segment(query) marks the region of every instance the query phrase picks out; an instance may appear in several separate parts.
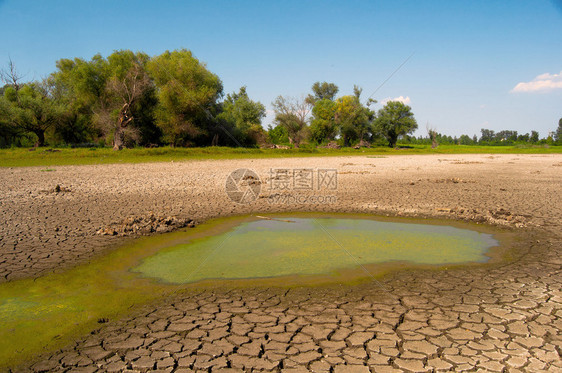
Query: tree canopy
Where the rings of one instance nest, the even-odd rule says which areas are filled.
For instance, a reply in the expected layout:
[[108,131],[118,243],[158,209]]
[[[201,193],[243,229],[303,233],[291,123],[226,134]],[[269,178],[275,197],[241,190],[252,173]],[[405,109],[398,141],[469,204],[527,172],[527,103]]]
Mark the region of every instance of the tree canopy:
[[272,104],[275,112],[275,116],[274,123],[285,128],[288,136],[289,142],[297,147],[306,139],[308,128],[307,124],[308,118],[311,108],[311,106],[306,99],[299,99],[291,97],[278,96]]
[[222,110],[218,117],[226,122],[228,127],[232,129],[232,135],[237,143],[237,145],[248,146],[253,146],[265,142],[266,133],[261,124],[262,120],[266,115],[266,110],[264,105],[259,102],[252,101],[247,94],[245,85],[236,93],[228,94],[222,105]]
[[557,129],[554,136],[555,136],[555,140],[559,143],[561,143],[562,141],[562,118],[559,119],[559,120]]
[[217,101],[223,96],[223,85],[218,76],[208,70],[205,65],[192,55],[190,51],[183,49],[171,52],[167,51],[149,61],[147,67],[156,87],[158,99],[158,105],[156,111],[156,123],[163,131],[168,142],[173,145],[185,145],[190,143],[201,144],[207,139],[216,135],[212,114],[216,112]]
[[365,102],[361,101],[362,89],[355,84],[351,94],[338,96],[339,88],[335,83],[320,81],[313,83],[309,94],[300,98],[278,96],[272,104],[274,118],[267,131],[261,126],[267,112],[264,104],[251,99],[246,86],[224,96],[222,80],[187,49],[179,49],[154,56],[128,50],[118,50],[105,57],[97,53],[90,59],[78,58],[57,60],[55,71],[44,79],[26,82],[11,59],[6,68],[0,68],[0,79],[4,84],[0,89],[0,147],[33,145],[112,146],[115,150],[135,146],[238,146],[249,147],[276,144],[291,144],[296,147],[323,145],[335,142],[340,146],[366,146],[386,143],[393,148],[400,141],[407,144],[513,145],[518,143],[529,144],[562,144],[562,117],[558,122],[558,128],[545,139],[539,139],[539,132],[519,133],[514,130],[501,130],[481,129],[481,137],[462,135],[458,138],[431,131],[428,137],[413,137],[417,124],[410,107],[400,102],[390,101],[376,113],[370,106],[378,101],[370,98]]
[[311,140],[319,144],[328,141],[333,141],[338,134],[338,129],[335,118],[337,105],[333,100],[327,99],[321,99],[316,101],[312,110],[312,118],[310,126],[310,130]]
[[395,147],[399,136],[409,134],[415,131],[418,127],[418,126],[410,107],[399,101],[389,101],[383,108],[379,110],[375,123],[382,134],[388,141],[389,147]]
[[47,79],[42,81],[23,85],[17,89],[12,86],[5,89],[3,99],[0,105],[0,122],[14,134],[16,134],[27,131],[36,135],[37,139],[36,145],[41,146],[45,145],[45,131],[57,125],[63,109],[61,105],[52,99],[51,87]]
[[315,82],[312,87],[313,93],[307,96],[306,101],[311,105],[315,105],[316,101],[323,100],[328,100],[333,101],[338,93],[339,89],[334,83],[322,82]]

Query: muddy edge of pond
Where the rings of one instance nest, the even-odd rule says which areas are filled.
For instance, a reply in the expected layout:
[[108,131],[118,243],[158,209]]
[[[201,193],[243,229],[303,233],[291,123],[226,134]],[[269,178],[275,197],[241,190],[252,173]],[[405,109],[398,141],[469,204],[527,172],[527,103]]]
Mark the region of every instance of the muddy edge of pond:
[[[358,156],[326,158],[197,161],[125,165],[58,166],[51,172],[42,172],[42,167],[18,168],[0,168],[0,218],[8,224],[0,224],[0,281],[39,276],[45,273],[63,270],[107,252],[147,230],[167,231],[194,221],[201,222],[211,218],[256,213],[268,213],[292,211],[348,212],[461,220],[513,227],[540,227],[553,232],[559,231],[562,219],[561,175],[562,155],[502,155],[440,155],[373,157]],[[271,168],[325,168],[338,170],[338,188],[333,193],[338,203],[319,205],[271,204],[267,197],[275,193],[270,188],[268,177]],[[224,190],[225,181],[230,172],[239,168],[251,168],[263,179],[261,198],[253,203],[242,205],[229,200]],[[318,191],[298,191],[299,196],[313,196]],[[115,231],[116,235],[95,234],[100,231]],[[63,191],[55,192],[55,185],[60,185]],[[131,227],[137,224],[136,234]]]
[[268,286],[210,287],[184,289],[165,299],[140,307],[124,318],[113,320],[71,345],[53,354],[46,354],[35,363],[27,365],[23,370],[42,371],[63,371],[74,368],[107,371],[158,369],[164,371],[242,371],[260,370],[275,371],[364,372],[395,369],[399,371],[458,371],[476,369],[487,371],[557,371],[562,369],[562,270],[561,241],[559,236],[544,235],[537,241],[538,230],[531,229],[525,240],[515,242],[523,256],[507,263],[454,268],[446,271],[415,269],[393,272],[376,281],[318,286],[272,287]]
[[[494,255],[495,263],[475,263],[443,266],[425,265],[413,265],[409,263],[398,263],[371,265],[365,265],[360,268],[351,268],[339,271],[336,275],[288,276],[273,278],[264,278],[233,280],[208,280],[179,286],[167,300],[157,296],[154,302],[143,301],[149,304],[140,310],[152,307],[158,309],[164,304],[173,303],[175,298],[196,297],[203,293],[224,292],[228,290],[237,290],[252,298],[256,292],[269,291],[284,291],[304,286],[311,289],[349,289],[350,285],[359,286],[363,289],[367,286],[375,287],[387,292],[395,285],[387,279],[413,275],[420,278],[433,278],[444,269],[451,272],[472,268],[479,269],[485,267],[490,271],[506,265],[504,258],[505,251],[499,251]],[[210,235],[222,233],[243,221],[250,222],[258,219],[252,216],[240,216],[213,220],[203,224],[197,229],[146,238],[115,251],[110,257],[118,256],[120,264],[116,267],[129,268],[144,257],[152,255],[161,250],[167,250],[170,245],[182,244],[192,240],[204,238]],[[525,239],[513,234],[513,229],[505,228],[500,229],[486,226],[468,224],[464,222],[454,222],[438,220],[431,220],[435,224],[453,226],[460,228],[475,228],[482,233],[496,233],[504,236],[504,244],[507,236],[507,253],[512,254],[507,258],[510,263],[516,263],[528,250],[529,245],[534,241],[529,235],[525,235]],[[273,217],[289,218],[294,216],[325,218],[330,216],[338,218],[360,218],[373,220],[373,216],[362,214],[331,214],[305,213],[289,214],[267,215]],[[140,314],[137,308],[133,311],[110,316],[111,324],[120,319],[137,318]],[[429,221],[417,219],[393,218],[379,218],[378,221],[386,221],[416,223],[425,223]],[[66,335],[59,343],[55,343],[52,347],[62,348],[70,341]],[[92,333],[98,329],[93,326]],[[109,258],[104,258],[104,262],[108,262]],[[167,293],[164,286],[161,290]],[[365,269],[369,274],[361,272]],[[149,283],[159,284],[151,280]],[[77,334],[73,337],[80,339]],[[85,334],[87,330],[81,328]],[[108,314],[114,311],[108,310]]]

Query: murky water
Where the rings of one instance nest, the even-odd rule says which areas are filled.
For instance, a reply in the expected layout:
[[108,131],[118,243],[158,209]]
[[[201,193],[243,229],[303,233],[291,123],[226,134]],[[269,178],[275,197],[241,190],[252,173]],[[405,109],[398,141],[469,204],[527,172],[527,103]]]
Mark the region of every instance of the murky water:
[[399,261],[421,264],[443,264],[487,261],[486,250],[499,244],[491,235],[469,230],[446,226],[375,221],[364,219],[286,218],[279,220],[262,220],[243,223],[228,232],[189,244],[179,245],[147,258],[132,271],[170,283],[188,283],[208,279],[240,279],[300,275],[328,274],[333,271],[361,265]]
[[[274,220],[252,220],[248,217],[229,218],[206,222],[195,229],[165,234],[136,240],[102,257],[60,273],[51,273],[36,279],[26,279],[0,284],[0,372],[11,364],[24,361],[42,352],[59,348],[99,327],[98,320],[119,318],[141,305],[167,295],[179,289],[202,286],[236,286],[244,283],[250,286],[285,286],[354,281],[366,277],[365,269],[369,269],[369,274],[380,275],[396,268],[410,267],[422,264],[472,263],[488,261],[487,250],[499,243],[489,234],[447,226],[391,222],[340,216],[316,218],[311,215],[295,214],[296,218],[282,218],[293,222]],[[386,267],[384,263],[397,263]]]

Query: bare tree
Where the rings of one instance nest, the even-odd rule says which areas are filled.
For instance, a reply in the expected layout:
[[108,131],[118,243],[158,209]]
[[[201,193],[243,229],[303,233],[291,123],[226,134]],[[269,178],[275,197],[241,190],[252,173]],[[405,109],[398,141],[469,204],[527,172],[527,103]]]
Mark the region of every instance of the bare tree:
[[13,87],[17,91],[22,87],[21,80],[24,78],[18,72],[14,63],[10,58],[8,63],[8,67],[0,70],[0,78],[4,83]]
[[426,126],[427,131],[430,139],[432,142],[432,147],[433,149],[437,147],[438,147],[437,136],[437,131],[427,123]]
[[136,63],[127,71],[123,78],[113,77],[107,82],[106,89],[109,103],[105,105],[100,105],[100,109],[96,112],[98,121],[109,131],[113,132],[113,150],[119,150],[124,147],[126,139],[138,139],[139,135],[138,130],[130,125],[134,120],[133,109],[134,105],[145,93],[150,86],[151,82],[149,77],[143,67]]
[[303,98],[299,99],[291,97],[278,96],[276,100],[272,103],[275,113],[275,123],[284,127],[287,129],[290,143],[298,147],[305,138],[306,137],[307,125],[312,106],[307,100]]

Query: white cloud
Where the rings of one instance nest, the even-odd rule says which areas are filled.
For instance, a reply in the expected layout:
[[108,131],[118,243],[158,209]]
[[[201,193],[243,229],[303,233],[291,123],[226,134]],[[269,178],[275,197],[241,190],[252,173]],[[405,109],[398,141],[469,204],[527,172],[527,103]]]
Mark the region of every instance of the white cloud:
[[550,91],[556,89],[562,89],[562,71],[558,74],[552,74],[546,73],[539,75],[530,82],[520,82],[509,92],[513,93],[530,92],[545,92]]
[[391,101],[399,101],[407,105],[410,105],[411,101],[410,97],[408,96],[404,97],[402,96],[398,96],[400,97],[391,98],[389,97],[382,100],[381,99],[381,104],[384,105],[388,102]]

